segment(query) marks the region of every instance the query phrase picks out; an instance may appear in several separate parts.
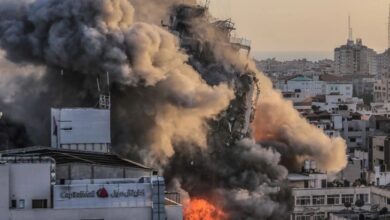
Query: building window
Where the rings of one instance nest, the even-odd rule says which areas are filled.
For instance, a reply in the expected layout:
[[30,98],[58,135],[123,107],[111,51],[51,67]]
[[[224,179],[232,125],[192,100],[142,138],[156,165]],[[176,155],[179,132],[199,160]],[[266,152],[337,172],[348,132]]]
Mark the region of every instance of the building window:
[[390,199],[388,197],[387,200],[387,205],[390,205]]
[[327,180],[326,179],[322,179],[324,180],[321,180],[321,186],[322,188],[326,188],[327,184]]
[[32,200],[32,206],[33,210],[35,208],[47,208],[47,199],[42,199],[40,200]]
[[325,204],[325,196],[323,195],[316,195],[312,197],[313,201],[313,205],[321,205]]
[[19,201],[18,208],[20,209],[24,209],[25,207],[25,200],[24,199],[20,199]]
[[345,194],[347,195],[342,195],[342,204],[349,203],[349,204],[353,204],[354,195],[352,194]]
[[358,193],[357,198],[365,202],[366,203],[368,203],[368,194],[359,194]]
[[296,198],[296,204],[297,206],[301,206],[310,205],[310,196],[300,196]]
[[379,146],[379,151],[383,151],[382,152],[384,151],[384,147],[383,146]]
[[325,213],[316,213],[314,216],[314,220],[325,220]]
[[11,200],[11,207],[9,208],[17,208],[17,201],[15,200]]
[[337,204],[336,205],[340,203],[340,196],[338,195],[328,195],[327,198],[327,204],[329,205],[333,205]]
[[307,215],[297,215],[295,218],[295,220],[311,220],[311,216]]

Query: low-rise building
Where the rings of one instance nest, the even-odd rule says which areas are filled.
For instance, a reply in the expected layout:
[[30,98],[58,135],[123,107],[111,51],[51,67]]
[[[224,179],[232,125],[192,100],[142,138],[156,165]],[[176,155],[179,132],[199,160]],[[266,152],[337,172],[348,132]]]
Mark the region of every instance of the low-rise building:
[[299,93],[301,94],[301,98],[304,98],[313,97],[317,95],[324,94],[325,90],[325,85],[323,81],[320,81],[318,76],[314,76],[312,77],[300,75],[296,75],[294,76],[288,77],[280,79],[279,79],[275,85],[275,87],[283,92],[292,92]]
[[362,219],[367,220],[371,219],[380,220],[386,220],[390,219],[390,214],[385,214],[388,212],[384,211],[383,215],[380,211],[371,211],[356,209],[353,210],[347,209],[338,212],[332,213],[331,212],[328,219],[331,220],[358,220]]
[[0,219],[15,220],[112,220],[125,219],[150,220],[183,220],[183,212],[179,194],[174,192],[166,194],[166,190],[164,178],[151,168],[130,160],[122,158],[111,152],[110,117],[109,109],[52,109],[51,133],[52,147],[29,147],[4,151],[0,152]]
[[294,188],[292,191],[294,198],[294,207],[291,219],[297,220],[308,219],[325,219],[328,214],[333,212],[342,210],[346,208],[346,204],[354,204],[356,200],[360,200],[364,201],[364,206],[361,208],[369,210],[371,202],[370,199],[370,194],[371,192],[370,187],[335,187],[333,188],[318,188],[320,189],[312,188]]
[[390,153],[389,145],[387,143],[387,135],[373,135],[369,137],[369,166],[371,171],[374,171],[375,166],[376,167],[380,167],[380,172],[386,172],[390,166],[390,158],[386,157],[385,156],[386,153]]
[[[358,148],[359,149],[368,149],[369,124],[368,120],[362,120],[360,117],[358,113],[355,113],[351,116],[343,119],[343,127],[341,135],[346,141],[349,149],[351,151]],[[354,117],[354,115],[358,115],[359,116]]]
[[110,153],[90,152],[85,152],[73,150],[58,149],[39,147],[20,149],[1,152],[0,165],[1,184],[0,195],[0,219],[19,220],[35,220],[39,219],[58,220],[102,219],[109,220],[126,219],[130,216],[135,219],[163,220],[167,219],[182,220],[182,207],[178,202],[167,199],[165,195],[165,186],[164,179],[156,174],[152,169],[122,158]]
[[315,162],[313,166],[313,161],[306,161],[302,173],[289,174],[288,179],[289,183],[292,188],[292,193],[294,200],[293,209],[289,219],[294,220],[319,219],[317,220],[326,219],[329,214],[330,213],[342,210],[347,206],[353,204],[358,200],[364,201],[363,209],[369,209],[371,204],[370,197],[371,190],[370,187],[331,187],[332,185],[328,183],[328,178],[327,174],[316,171]]
[[353,85],[351,81],[351,83],[343,82],[328,82],[326,85],[326,95],[333,94],[338,94],[344,98],[352,98],[353,94]]

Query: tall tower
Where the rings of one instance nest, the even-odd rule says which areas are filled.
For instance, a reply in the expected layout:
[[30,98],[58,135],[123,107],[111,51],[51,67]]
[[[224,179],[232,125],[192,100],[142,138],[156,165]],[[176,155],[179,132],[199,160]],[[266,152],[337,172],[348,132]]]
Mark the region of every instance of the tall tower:
[[348,41],[353,41],[353,32],[351,24],[351,18],[349,14],[348,19]]

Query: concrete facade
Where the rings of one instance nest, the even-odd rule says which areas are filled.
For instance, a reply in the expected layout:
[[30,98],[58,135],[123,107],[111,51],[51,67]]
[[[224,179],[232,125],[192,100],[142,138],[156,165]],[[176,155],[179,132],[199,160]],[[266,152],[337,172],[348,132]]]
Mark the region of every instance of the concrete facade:
[[326,95],[333,94],[338,94],[346,98],[352,98],[353,94],[353,84],[351,83],[332,83],[330,82],[326,84]]
[[110,121],[110,110],[106,109],[80,108],[73,108],[69,109],[51,109],[51,146],[55,148],[75,150],[97,152],[109,152],[111,144]]
[[347,188],[332,188],[310,189],[293,189],[294,203],[294,207],[291,219],[295,220],[306,219],[311,219],[312,216],[316,219],[322,219],[326,217],[329,213],[345,209],[344,203],[347,202],[354,204],[357,199],[361,199],[365,201],[364,209],[369,209],[371,202],[371,191],[370,187],[349,187]]
[[348,40],[347,44],[339,47],[334,50],[335,70],[336,74],[342,75],[351,74],[376,75],[378,74],[377,63],[376,57],[377,55],[374,50],[364,46],[361,39],[357,39],[355,43],[354,41]]
[[[83,179],[89,176],[77,175],[78,180],[66,180],[67,185],[57,184],[52,180],[57,176],[53,172],[53,161],[47,158],[33,159],[25,159],[21,162],[16,162],[17,158],[13,161],[3,158],[0,167],[0,182],[1,186],[0,193],[0,219],[9,220],[121,220],[127,220],[131,219],[138,220],[182,220],[183,216],[182,210],[182,206],[172,201],[169,202],[170,205],[164,205],[164,181],[162,178],[157,190],[152,176],[143,180],[136,178],[127,178],[115,179],[111,178],[101,179]],[[107,191],[107,196],[99,195],[98,189],[103,189]],[[160,209],[164,212],[156,211]],[[81,170],[85,169],[80,167]]]

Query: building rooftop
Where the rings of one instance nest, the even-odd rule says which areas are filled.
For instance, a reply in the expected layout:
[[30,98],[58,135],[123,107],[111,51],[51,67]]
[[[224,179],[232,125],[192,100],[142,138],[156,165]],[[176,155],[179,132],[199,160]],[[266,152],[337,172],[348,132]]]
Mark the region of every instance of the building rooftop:
[[288,177],[287,177],[289,181],[299,181],[310,180],[314,180],[315,178],[316,177],[312,177],[307,175],[296,173],[292,173],[288,174]]
[[319,76],[319,78],[322,82],[323,81],[335,84],[339,83],[342,84],[351,84],[354,79],[367,77],[367,75],[349,74],[351,75],[337,75],[327,74],[323,74]]
[[72,150],[58,149],[46,147],[26,147],[28,148],[12,149],[13,150],[0,151],[1,157],[18,157],[16,156],[25,157],[33,156],[40,157],[49,157],[53,158],[56,162],[56,164],[78,163],[91,164],[101,165],[120,166],[125,166],[134,168],[152,170],[152,169],[136,162],[126,159],[122,158],[117,155],[113,153],[106,153],[92,152]]
[[370,117],[374,117],[376,121],[390,121],[390,119],[384,116],[380,115],[373,115]]

